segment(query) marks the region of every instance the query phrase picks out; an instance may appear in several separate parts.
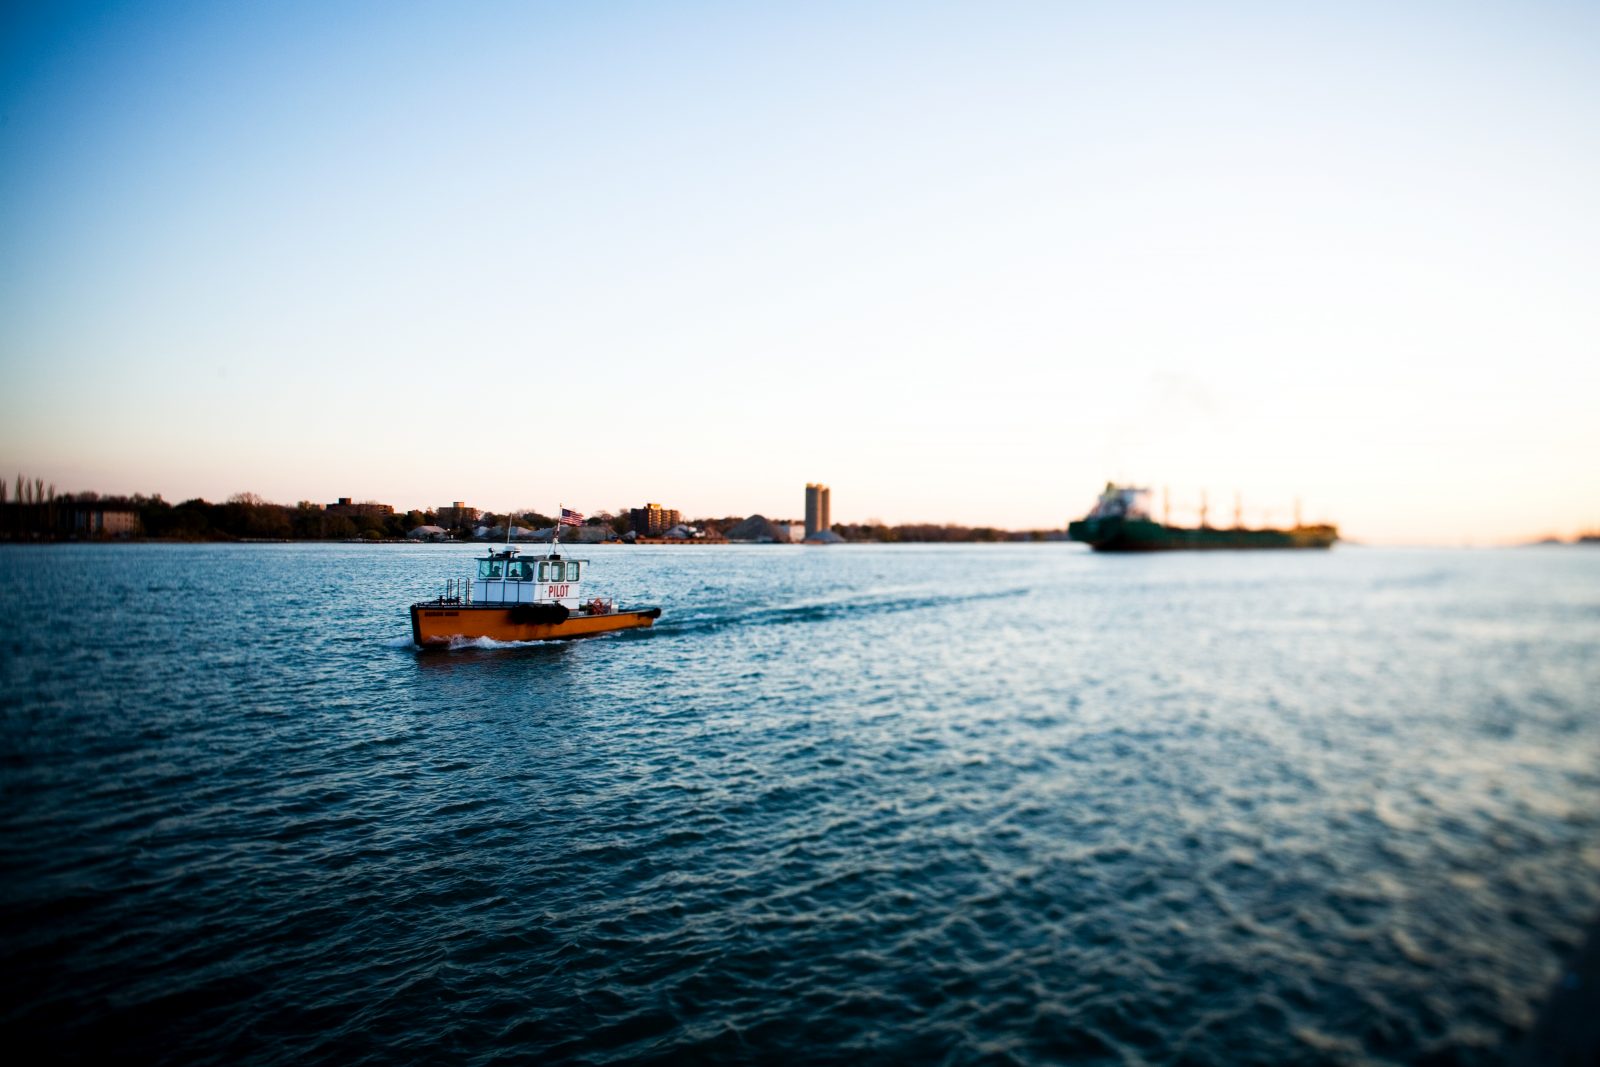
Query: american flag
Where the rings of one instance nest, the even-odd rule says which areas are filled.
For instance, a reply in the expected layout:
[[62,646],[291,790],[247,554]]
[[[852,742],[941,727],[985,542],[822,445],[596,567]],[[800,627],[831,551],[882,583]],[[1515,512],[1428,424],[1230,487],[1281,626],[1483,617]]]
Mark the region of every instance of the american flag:
[[584,520],[584,516],[580,513],[563,507],[560,511],[559,524],[566,526],[581,526]]

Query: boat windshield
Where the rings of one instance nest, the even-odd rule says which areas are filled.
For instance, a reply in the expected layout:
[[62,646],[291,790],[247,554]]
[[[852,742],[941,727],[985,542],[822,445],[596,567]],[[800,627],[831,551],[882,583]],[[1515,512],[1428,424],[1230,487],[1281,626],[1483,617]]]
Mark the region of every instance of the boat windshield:
[[478,563],[478,578],[483,579],[501,579],[513,581],[565,582],[576,582],[580,580],[581,561],[548,561],[481,559]]

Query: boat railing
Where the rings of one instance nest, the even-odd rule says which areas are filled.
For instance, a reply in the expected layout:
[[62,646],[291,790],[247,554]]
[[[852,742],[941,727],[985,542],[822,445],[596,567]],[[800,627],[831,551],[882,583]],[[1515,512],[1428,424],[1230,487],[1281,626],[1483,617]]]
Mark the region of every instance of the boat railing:
[[459,579],[446,579],[443,595],[437,601],[442,604],[470,604],[472,600],[472,581],[469,577]]
[[[473,580],[468,578],[446,580],[442,596],[428,603],[440,606],[460,606],[473,604],[472,592]],[[579,599],[574,613],[593,616],[615,614],[618,610],[615,598],[596,595]]]

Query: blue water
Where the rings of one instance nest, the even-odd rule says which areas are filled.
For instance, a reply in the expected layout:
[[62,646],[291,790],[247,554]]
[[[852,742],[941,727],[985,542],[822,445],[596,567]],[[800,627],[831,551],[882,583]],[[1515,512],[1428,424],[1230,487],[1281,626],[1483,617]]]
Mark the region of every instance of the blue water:
[[1514,1044],[1600,904],[1600,552],[1581,549],[1208,554],[1118,558],[1047,546],[592,548],[594,591],[665,608],[657,629],[573,643],[421,653],[410,647],[405,607],[470,569],[467,546],[68,546],[0,549],[0,755],[0,1027],[59,1056],[193,1063],[542,1062],[1495,1063]]

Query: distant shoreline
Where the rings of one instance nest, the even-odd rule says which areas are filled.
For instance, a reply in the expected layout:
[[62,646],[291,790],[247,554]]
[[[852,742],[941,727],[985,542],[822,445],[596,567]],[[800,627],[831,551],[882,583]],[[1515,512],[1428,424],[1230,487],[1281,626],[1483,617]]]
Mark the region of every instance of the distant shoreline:
[[[474,541],[433,541],[398,538],[363,539],[263,538],[209,538],[205,539],[126,537],[100,538],[0,539],[0,545],[34,546],[75,545],[137,545],[141,544],[194,545],[271,545],[294,544],[321,545],[383,545],[503,547],[507,542],[496,540]],[[673,539],[649,538],[632,542],[617,540],[598,542],[562,541],[557,546],[564,549],[603,547],[764,547],[803,548],[830,547],[834,545],[809,545],[802,541],[736,541],[723,538]],[[990,540],[900,540],[896,541],[852,540],[839,541],[836,545],[1014,545],[1077,544],[1062,536],[1054,538],[1034,538],[1024,537]],[[519,540],[509,543],[518,548],[536,548],[550,545],[549,541]]]
[[[323,545],[504,546],[504,540],[466,541],[462,540],[430,541],[401,538],[193,538],[128,537],[64,538],[0,538],[0,546],[121,545]],[[926,539],[875,540],[869,539],[844,540],[833,545],[809,545],[801,541],[734,541],[723,538],[681,539],[648,538],[632,542],[617,540],[598,542],[562,541],[560,546],[567,549],[602,547],[764,547],[807,548],[871,545],[1031,545],[1077,544],[1063,535],[1038,538],[1025,535],[988,539],[952,540]],[[1370,542],[1341,538],[1336,548],[1386,548],[1416,550],[1506,550],[1560,548],[1600,548],[1600,540],[1590,539],[1526,541],[1491,544],[1438,543],[1426,544]],[[520,548],[538,548],[551,542],[518,539],[510,543]],[[1155,555],[1172,555],[1166,551]]]

